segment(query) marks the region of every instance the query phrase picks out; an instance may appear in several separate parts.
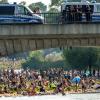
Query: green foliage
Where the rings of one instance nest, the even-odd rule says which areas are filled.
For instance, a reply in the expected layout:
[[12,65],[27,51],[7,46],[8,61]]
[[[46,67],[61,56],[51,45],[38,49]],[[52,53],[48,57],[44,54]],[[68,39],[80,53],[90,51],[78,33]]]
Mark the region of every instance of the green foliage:
[[33,57],[39,60],[40,61],[44,61],[43,51],[42,50],[38,50],[38,51],[33,52],[35,51],[33,51],[29,53],[29,59],[33,58]]
[[96,69],[100,68],[100,48],[97,48],[98,56],[98,58],[95,64],[95,69]]
[[29,68],[32,69],[40,69],[45,70],[49,68],[62,68],[66,69],[64,61],[58,61],[52,62],[46,61],[42,62],[35,58],[30,58],[32,59],[28,60],[22,64],[22,67],[25,69]]
[[51,6],[55,6],[62,5],[60,4],[64,1],[62,0],[51,0]]
[[64,52],[63,52],[66,63],[67,64],[72,68],[75,69],[87,69],[88,66],[94,66],[98,58],[98,54],[96,53],[98,53],[96,48],[90,48],[92,47],[88,48],[80,48],[82,47],[78,48],[76,47],[71,49],[69,48],[65,49]]
[[1,0],[0,3],[8,3],[8,0]]
[[86,48],[86,53],[88,62],[87,65],[93,65],[94,66],[98,58],[98,55],[97,48],[91,48],[93,47],[89,48]]
[[39,7],[41,11],[44,12],[47,10],[47,6],[41,2],[36,2],[38,3],[33,3],[29,5],[29,7],[33,12],[34,10],[34,9],[38,7],[38,9]]
[[22,5],[26,5],[26,3],[27,2],[23,1],[18,4]]
[[47,12],[51,13],[55,13],[59,12],[58,9],[54,8],[49,8],[51,9]]
[[[63,55],[64,59],[65,60],[61,59],[57,61],[55,59],[54,61],[50,60],[46,60],[48,59],[44,57],[44,52],[41,50],[34,52],[34,51],[29,53],[29,57],[28,57],[27,61],[22,63],[23,68],[25,68],[26,70],[27,67],[31,69],[44,69],[42,70],[49,68],[58,68],[71,69],[75,69],[84,70],[89,68],[89,66],[93,68],[94,70],[96,67],[93,66],[97,66],[98,69],[98,66],[100,66],[100,47],[99,49],[90,47],[88,48],[74,47],[72,48],[68,48],[63,51]],[[51,58],[53,57],[51,56],[50,56]],[[55,57],[56,59],[55,55],[53,58]]]
[[25,70],[26,68],[35,69],[39,69],[40,65],[41,67],[41,62],[44,61],[43,54],[42,50],[38,50],[38,51],[33,52],[35,51],[33,51],[29,53],[29,57],[28,57],[27,61],[22,63],[22,66]]
[[49,8],[51,9],[47,12],[50,14],[46,14],[45,18],[46,16],[46,22],[49,23],[56,23],[60,21],[60,14],[57,8]]
[[22,67],[25,69],[29,68],[30,69],[39,69],[40,63],[41,63],[38,59],[34,58],[30,58],[32,59],[28,59],[26,62],[22,63]]
[[31,52],[30,51],[29,58],[27,59],[28,60],[22,63],[22,67],[25,69],[29,68],[32,69],[41,69],[54,68],[58,68],[63,67],[63,69],[65,65],[63,60],[57,61],[52,61],[54,62],[48,61],[47,62],[44,58],[43,51],[41,50],[37,51],[33,52],[35,51]]
[[65,64],[63,60],[59,60],[61,61],[49,62],[51,61],[46,61],[42,63],[42,67],[43,69],[52,68],[62,68],[66,69]]

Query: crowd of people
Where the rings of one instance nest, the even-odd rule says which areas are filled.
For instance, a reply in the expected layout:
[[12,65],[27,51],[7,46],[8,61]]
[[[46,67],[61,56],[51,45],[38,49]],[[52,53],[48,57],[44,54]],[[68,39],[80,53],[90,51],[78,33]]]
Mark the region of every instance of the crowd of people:
[[40,95],[44,95],[55,94],[62,93],[60,94],[64,95],[68,92],[76,92],[80,91],[82,92],[86,92],[86,90],[90,88],[95,84],[95,80],[94,78],[90,78],[85,75],[82,75],[78,72],[74,72],[73,76],[72,73],[73,72],[65,71],[60,68],[51,68],[45,71],[39,70],[41,71],[32,70],[26,69],[28,70],[17,70],[19,71],[12,69],[8,69],[0,71],[0,94],[11,94],[16,93],[16,95],[23,95],[27,96]]
[[64,22],[68,21],[67,22],[71,21],[69,22],[76,21],[82,21],[83,16],[85,16],[85,20],[87,21],[91,21],[92,20],[93,6],[91,5],[67,5],[63,11],[62,12],[62,17],[64,18],[61,18],[65,21]]

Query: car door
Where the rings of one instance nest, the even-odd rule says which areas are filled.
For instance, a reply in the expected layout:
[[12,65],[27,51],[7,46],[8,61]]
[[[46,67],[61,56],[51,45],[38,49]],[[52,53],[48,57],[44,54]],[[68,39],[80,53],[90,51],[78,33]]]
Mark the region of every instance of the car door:
[[23,6],[21,5],[19,5],[17,6],[18,12],[15,17],[16,17],[15,20],[15,22],[23,23],[27,23],[31,22],[31,21],[33,18],[32,14]]

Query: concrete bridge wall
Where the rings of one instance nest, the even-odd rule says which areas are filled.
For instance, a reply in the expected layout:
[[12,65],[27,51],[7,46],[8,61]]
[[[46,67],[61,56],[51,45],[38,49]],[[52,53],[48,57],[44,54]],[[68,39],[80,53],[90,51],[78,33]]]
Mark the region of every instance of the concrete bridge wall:
[[53,24],[47,25],[49,24],[41,25],[24,24],[6,25],[0,25],[0,55],[2,56],[11,54],[21,52],[30,51],[39,49],[52,48],[66,46],[100,46],[100,24],[98,23],[85,23],[83,24],[71,24],[61,25]]

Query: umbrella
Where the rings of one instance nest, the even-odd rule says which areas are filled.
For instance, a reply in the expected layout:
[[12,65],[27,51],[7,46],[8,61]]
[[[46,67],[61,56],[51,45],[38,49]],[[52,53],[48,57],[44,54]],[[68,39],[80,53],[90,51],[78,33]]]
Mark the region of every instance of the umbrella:
[[79,76],[75,76],[77,77],[73,78],[72,82],[79,83],[81,79]]

